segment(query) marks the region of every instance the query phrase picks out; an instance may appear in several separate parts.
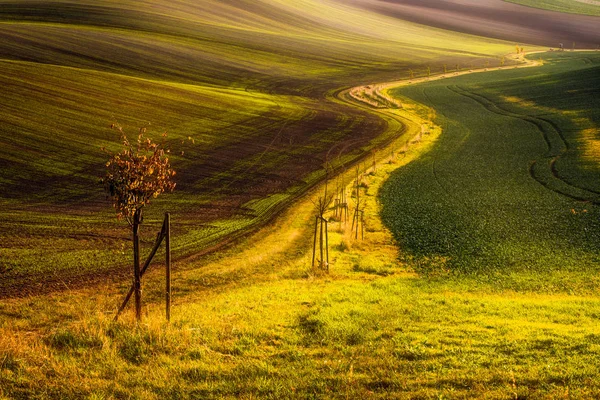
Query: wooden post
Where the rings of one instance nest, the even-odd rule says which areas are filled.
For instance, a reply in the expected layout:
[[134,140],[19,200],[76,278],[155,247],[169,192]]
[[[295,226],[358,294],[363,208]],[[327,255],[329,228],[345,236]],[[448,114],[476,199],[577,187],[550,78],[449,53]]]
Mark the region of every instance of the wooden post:
[[[140,271],[140,275],[143,276],[149,266],[152,259],[156,253],[164,237],[164,223],[163,227],[157,238],[155,244],[153,248]],[[116,321],[121,313],[125,308],[127,304],[134,292],[135,288],[135,284],[132,284],[124,300],[118,310],[115,316],[114,321]]]
[[355,211],[356,223],[355,239],[358,239],[359,225],[360,220],[359,218],[360,212],[357,207],[356,213]]
[[359,176],[359,171],[357,167],[356,172],[356,207],[353,214],[353,222],[351,231],[354,231],[355,219],[356,221],[356,230],[355,239],[357,239],[358,229],[358,225],[359,221],[358,218],[358,214],[360,203],[360,197]]
[[345,188],[342,188],[340,192],[341,203],[340,218],[340,231],[341,229],[342,220],[344,221],[344,225],[346,225],[347,221],[347,213],[346,206],[347,208]]
[[141,321],[142,314],[141,311],[141,278],[139,244],[139,225],[141,221],[141,209],[137,209],[134,214],[133,227],[134,260],[134,287],[136,318],[138,322]]
[[317,236],[318,224],[318,216],[317,218],[316,216],[315,221],[314,237],[313,248],[312,265],[314,268],[315,263],[316,249]]
[[166,212],[165,217],[164,225],[165,229],[166,249],[166,318],[170,323],[171,311],[171,257],[170,234],[170,214]]
[[325,239],[326,257],[326,267],[328,273],[329,271],[329,261],[328,242],[328,222],[329,221],[325,220]]
[[344,194],[345,212],[345,223],[346,225],[349,217],[348,214],[349,209],[348,204],[347,194],[344,190]]
[[323,238],[323,217],[321,216],[319,217],[320,223],[320,233],[319,237],[320,253],[320,268],[323,268],[324,264],[324,260],[323,243],[324,236]]
[[361,240],[364,240],[364,211],[361,211]]

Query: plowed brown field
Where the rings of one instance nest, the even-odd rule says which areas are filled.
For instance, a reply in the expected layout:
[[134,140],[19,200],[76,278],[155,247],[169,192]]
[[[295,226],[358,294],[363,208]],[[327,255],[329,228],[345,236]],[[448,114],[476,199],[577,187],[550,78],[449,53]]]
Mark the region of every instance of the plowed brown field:
[[397,18],[431,26],[488,37],[510,40],[520,43],[527,43],[557,48],[561,42],[569,49],[574,41],[577,48],[597,48],[600,44],[600,17],[568,14],[531,8],[497,0],[347,0],[367,9]]

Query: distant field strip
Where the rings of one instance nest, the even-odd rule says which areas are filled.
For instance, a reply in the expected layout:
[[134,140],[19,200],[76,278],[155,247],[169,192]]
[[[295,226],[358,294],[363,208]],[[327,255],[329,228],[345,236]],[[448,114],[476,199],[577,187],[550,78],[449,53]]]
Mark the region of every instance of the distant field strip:
[[523,5],[531,7],[544,9],[561,12],[588,15],[600,16],[600,1],[592,0],[503,0],[509,2]]
[[530,269],[574,271],[580,268],[600,268],[600,178],[600,164],[586,155],[591,131],[600,124],[596,93],[600,90],[600,55],[593,53],[549,54],[544,55],[545,66],[534,69],[518,69],[476,74],[400,88],[392,93],[401,99],[405,96],[435,108],[438,114],[437,122],[444,130],[437,144],[429,154],[395,173],[383,189],[382,196],[384,220],[396,235],[405,257],[416,260],[423,272],[450,269],[455,272],[499,274]]

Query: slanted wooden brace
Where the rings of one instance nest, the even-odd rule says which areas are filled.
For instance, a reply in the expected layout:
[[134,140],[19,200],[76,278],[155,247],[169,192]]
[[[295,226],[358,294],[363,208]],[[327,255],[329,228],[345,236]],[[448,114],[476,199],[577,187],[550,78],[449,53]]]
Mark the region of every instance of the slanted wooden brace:
[[171,306],[171,263],[170,228],[170,214],[166,212],[161,230],[158,234],[154,245],[143,266],[139,269],[139,238],[138,234],[139,218],[134,218],[134,281],[117,312],[113,320],[116,321],[127,305],[132,295],[136,292],[136,317],[139,322],[141,319],[141,278],[148,268],[153,258],[161,245],[164,239],[166,243],[166,317],[170,322]]

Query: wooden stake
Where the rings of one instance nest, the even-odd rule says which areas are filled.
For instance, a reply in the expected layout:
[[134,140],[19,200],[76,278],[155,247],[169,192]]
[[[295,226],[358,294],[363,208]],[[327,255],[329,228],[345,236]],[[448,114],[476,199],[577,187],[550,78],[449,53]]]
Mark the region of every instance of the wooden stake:
[[139,323],[142,317],[141,306],[141,274],[140,265],[139,242],[139,226],[141,218],[141,209],[137,209],[134,214],[133,229],[134,259],[134,286],[135,302],[136,318]]
[[317,218],[316,216],[315,221],[314,237],[313,248],[312,265],[314,268],[315,263],[316,249],[317,236],[318,222],[318,216]]
[[364,211],[361,211],[361,240],[364,240]]
[[359,221],[358,216],[360,204],[360,193],[358,169],[357,167],[356,174],[356,208],[355,212],[356,222],[356,232],[355,239],[359,238],[358,237],[358,225]]
[[319,218],[320,222],[320,233],[319,237],[320,251],[320,268],[323,268],[324,264],[324,260],[323,241],[323,218],[321,217]]
[[164,230],[166,242],[166,318],[170,323],[171,311],[171,257],[170,234],[170,214],[166,212],[165,217],[164,225]]
[[[146,260],[140,272],[140,276],[143,276],[150,264],[165,236],[164,234],[165,230],[164,223],[161,231],[158,235],[154,246],[152,250]],[[114,321],[116,321],[122,312],[125,308],[134,292],[135,288],[135,284],[132,285],[124,300],[118,310],[115,316]]]
[[326,267],[328,273],[329,271],[329,261],[328,242],[328,222],[329,221],[325,220],[325,239],[326,257]]
[[359,225],[359,221],[360,223],[359,216],[360,212],[357,208],[355,215],[356,215],[356,224],[355,239],[358,239]]

